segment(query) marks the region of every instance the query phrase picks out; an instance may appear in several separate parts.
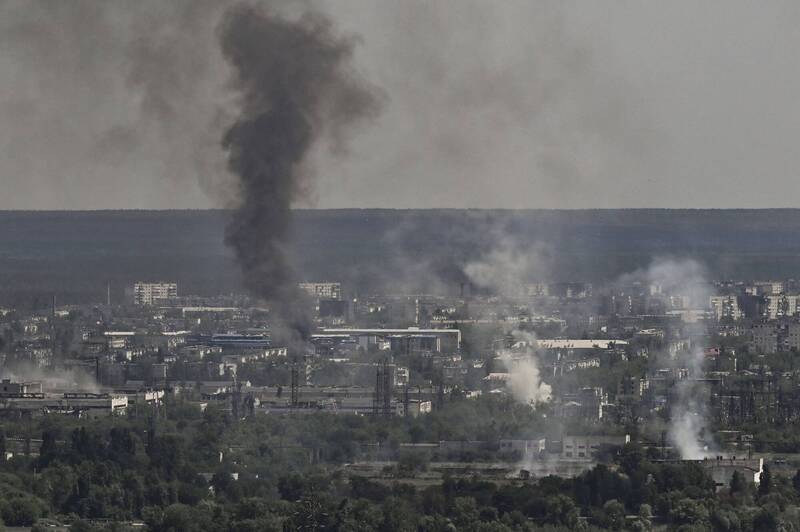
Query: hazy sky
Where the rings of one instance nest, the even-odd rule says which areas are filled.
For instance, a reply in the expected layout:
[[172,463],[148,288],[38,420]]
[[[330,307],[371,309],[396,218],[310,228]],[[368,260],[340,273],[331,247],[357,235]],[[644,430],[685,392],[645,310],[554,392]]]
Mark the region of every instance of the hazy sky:
[[[384,90],[383,113],[354,133],[347,154],[332,155],[329,146],[318,146],[308,167],[319,174],[309,207],[498,207],[523,208],[638,207],[797,207],[800,125],[800,5],[796,2],[709,1],[505,2],[454,0],[343,0],[315,3],[345,32],[361,36],[354,60],[362,75]],[[216,0],[72,2],[0,0],[0,209],[193,208],[223,206],[232,192],[218,141],[236,105],[215,30],[224,5]]]

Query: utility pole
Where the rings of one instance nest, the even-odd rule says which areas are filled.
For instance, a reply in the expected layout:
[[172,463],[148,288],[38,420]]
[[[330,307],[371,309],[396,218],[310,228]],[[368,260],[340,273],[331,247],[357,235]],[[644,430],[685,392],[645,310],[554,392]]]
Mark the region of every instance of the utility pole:
[[391,415],[391,398],[392,394],[391,375],[388,366],[388,362],[384,361],[383,366],[383,408],[382,414],[387,417]]
[[296,363],[291,366],[291,405],[292,409],[297,408],[299,401],[299,374],[298,369]]

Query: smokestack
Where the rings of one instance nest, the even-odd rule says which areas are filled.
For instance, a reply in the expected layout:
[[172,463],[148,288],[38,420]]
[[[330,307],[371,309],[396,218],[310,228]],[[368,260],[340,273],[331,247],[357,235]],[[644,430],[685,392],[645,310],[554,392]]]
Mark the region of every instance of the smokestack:
[[238,4],[227,11],[219,28],[219,36],[223,55],[234,69],[233,84],[239,95],[239,115],[223,137],[222,144],[227,153],[229,168],[238,181],[238,200],[226,229],[226,243],[233,248],[243,274],[245,286],[253,295],[268,301],[295,339],[305,340],[310,332],[311,322],[309,309],[301,301],[289,255],[292,204],[305,198],[311,187],[314,175],[305,163],[311,146],[325,139],[336,152],[344,147],[345,135],[352,125],[376,113],[380,100],[376,89],[360,78],[350,64],[356,39],[339,35],[328,17],[316,11],[309,11],[297,20],[288,20],[271,11]]

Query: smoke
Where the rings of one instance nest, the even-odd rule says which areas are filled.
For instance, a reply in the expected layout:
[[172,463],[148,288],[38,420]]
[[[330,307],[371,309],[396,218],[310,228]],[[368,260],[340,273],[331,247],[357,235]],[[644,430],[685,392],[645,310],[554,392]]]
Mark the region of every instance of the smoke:
[[122,196],[125,207],[204,207],[209,204],[196,192],[201,188],[217,205],[234,207],[226,238],[239,259],[248,289],[255,295],[277,302],[283,308],[296,299],[286,248],[290,240],[290,207],[308,200],[316,173],[307,154],[313,149],[326,154],[331,162],[343,153],[352,126],[377,113],[383,94],[364,81],[350,64],[358,39],[338,34],[331,19],[306,2],[291,3],[259,1],[253,6],[202,0],[145,1],[137,2],[77,0],[72,2],[0,0],[0,39],[4,52],[0,58],[0,115],[10,127],[0,128],[0,145],[10,156],[0,160],[0,168],[14,183],[15,207],[68,208],[80,205],[91,189],[92,208],[112,206]]
[[44,391],[53,390],[71,390],[98,394],[101,390],[92,374],[94,368],[87,370],[60,368],[56,370],[42,368],[30,363],[19,362],[3,367],[0,373],[0,378],[9,379],[13,382],[40,382]]
[[532,234],[524,221],[520,228],[520,217],[505,211],[472,211],[452,212],[444,210],[433,213],[415,212],[407,216],[399,216],[399,222],[385,231],[376,252],[381,257],[359,268],[360,279],[352,284],[377,286],[386,290],[401,293],[427,293],[452,295],[480,293],[490,295],[520,296],[526,283],[547,279],[552,268],[552,254],[539,233]]
[[695,345],[684,360],[684,365],[688,371],[687,377],[679,380],[675,386],[675,394],[671,407],[668,435],[670,440],[680,453],[681,458],[694,460],[704,458],[708,455],[707,450],[701,444],[708,427],[708,390],[707,385],[696,380],[703,378],[703,363],[704,359],[703,350]]
[[7,208],[164,208],[208,206],[200,188],[219,194],[225,190],[224,156],[217,143],[231,95],[224,86],[228,71],[214,39],[214,28],[222,11],[222,4],[213,0],[173,0],[169,2],[138,2],[78,0],[68,2],[0,0],[0,73],[0,115],[6,127],[0,127],[0,147],[9,156],[0,158],[0,168],[14,190],[14,202],[3,205]]
[[[704,376],[703,365],[704,358],[702,346],[695,345],[687,352],[670,361],[671,366],[686,376],[676,383],[670,403],[670,422],[668,430],[668,437],[683,459],[700,459],[708,455],[700,443],[708,427],[708,415],[707,408],[708,386],[698,380]],[[639,283],[647,286],[651,294],[657,295],[672,302],[686,312],[696,308],[706,308],[711,293],[705,267],[695,260],[663,258],[654,260],[648,268],[621,277],[617,284],[623,286]],[[688,332],[698,326],[690,315],[684,318]],[[696,332],[702,331],[698,327]]]
[[550,400],[552,391],[551,386],[542,381],[539,368],[539,363],[535,350],[537,343],[534,334],[524,331],[514,330],[512,334],[515,342],[511,349],[502,349],[499,353],[499,358],[503,363],[509,375],[507,386],[516,400],[524,404],[534,405],[545,402]]
[[543,262],[541,244],[522,243],[506,234],[497,239],[489,251],[477,259],[465,264],[464,273],[470,280],[472,284],[487,290],[496,295],[518,296],[524,293],[524,284],[540,279],[545,269]]
[[239,115],[225,133],[222,142],[228,156],[228,168],[238,181],[237,199],[226,233],[226,243],[233,248],[242,271],[246,287],[255,295],[272,302],[291,329],[302,337],[308,333],[310,325],[296,285],[287,249],[291,235],[291,208],[294,203],[308,198],[315,174],[307,160],[310,148],[325,140],[334,152],[341,153],[352,126],[377,113],[381,99],[379,91],[362,79],[350,63],[357,39],[337,34],[331,20],[317,11],[308,11],[294,21],[269,10],[239,4],[228,10],[219,28],[219,38],[223,54],[234,70],[232,84],[239,95]]
[[614,283],[618,287],[626,287],[631,285],[638,284],[650,289],[653,295],[662,294],[666,297],[671,297],[675,303],[689,307],[705,307],[708,303],[708,298],[711,294],[710,284],[707,280],[707,275],[705,267],[697,261],[691,259],[655,258],[647,268],[623,275]]
[[[691,460],[699,460],[708,456],[707,449],[700,445],[701,438],[705,431],[707,424],[706,414],[697,402],[692,397],[693,393],[679,393],[679,400],[683,399],[682,395],[690,395],[689,402],[671,411],[671,421],[668,435],[671,442],[677,449],[682,459]],[[685,390],[689,389],[688,383],[679,383],[679,389]]]

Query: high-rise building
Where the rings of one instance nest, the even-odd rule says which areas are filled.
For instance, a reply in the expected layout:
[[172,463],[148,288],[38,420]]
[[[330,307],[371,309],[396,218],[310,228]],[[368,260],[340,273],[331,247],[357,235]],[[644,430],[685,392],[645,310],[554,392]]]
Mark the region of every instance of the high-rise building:
[[761,323],[757,324],[754,324],[752,330],[753,339],[752,341],[754,349],[756,353],[765,354],[776,353],[778,350],[778,335],[776,327],[774,325],[765,323]]
[[736,321],[740,320],[743,316],[743,312],[739,305],[737,296],[733,295],[722,295],[718,296],[710,296],[710,306],[715,315],[716,319],[719,321],[727,320]]
[[145,282],[139,282],[134,284],[134,301],[136,305],[151,305],[163,303],[178,296],[177,283],[171,282],[155,282],[151,283]]
[[322,300],[341,300],[341,285],[337,282],[308,282],[299,284],[300,289],[306,291],[311,297]]
[[796,295],[791,295],[782,294],[767,296],[767,303],[768,319],[777,319],[794,316],[800,314],[800,296]]

